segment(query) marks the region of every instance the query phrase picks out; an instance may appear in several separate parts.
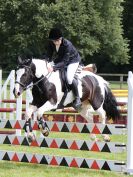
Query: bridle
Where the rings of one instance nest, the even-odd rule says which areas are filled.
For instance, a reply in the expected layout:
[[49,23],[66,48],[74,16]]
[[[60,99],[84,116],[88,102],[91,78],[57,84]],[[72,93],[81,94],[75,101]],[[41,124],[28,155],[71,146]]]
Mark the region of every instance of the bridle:
[[[23,90],[26,90],[33,87],[33,86],[37,86],[39,82],[40,82],[45,78],[47,78],[48,79],[51,75],[53,71],[52,72],[48,72],[45,76],[42,75],[39,80],[38,80],[32,84],[31,84],[27,86],[20,82],[16,81],[15,80],[15,85],[16,83],[19,84],[22,88],[23,86]],[[30,71],[32,79],[33,78],[35,77],[33,74],[33,73],[30,66],[25,65],[21,65],[24,67],[22,68],[28,68]],[[48,68],[47,63],[46,64],[46,68]],[[44,84],[48,81],[46,79]],[[16,67],[19,68],[19,67],[20,66]]]

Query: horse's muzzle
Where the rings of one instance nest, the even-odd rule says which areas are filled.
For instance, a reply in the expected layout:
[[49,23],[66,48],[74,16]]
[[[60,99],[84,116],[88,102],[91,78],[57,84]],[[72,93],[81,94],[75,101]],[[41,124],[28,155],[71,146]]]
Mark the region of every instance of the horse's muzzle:
[[16,90],[14,87],[13,92],[14,95],[16,99],[17,98],[21,95],[21,92]]

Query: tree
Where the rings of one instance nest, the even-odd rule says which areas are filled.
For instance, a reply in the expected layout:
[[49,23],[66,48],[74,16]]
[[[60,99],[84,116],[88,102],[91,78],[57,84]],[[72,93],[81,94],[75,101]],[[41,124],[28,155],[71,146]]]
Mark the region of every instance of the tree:
[[60,27],[63,31],[65,37],[69,39],[73,42],[80,52],[83,59],[88,63],[90,62],[90,58],[96,54],[101,54],[107,57],[111,62],[116,63],[128,63],[129,59],[128,52],[128,40],[123,38],[123,31],[121,22],[122,18],[122,8],[121,4],[122,0],[102,0],[99,1],[95,0],[66,0],[68,1],[60,0],[49,0],[45,1],[41,0],[26,0],[22,1],[18,0],[6,0],[8,1],[1,0],[0,11],[0,20],[1,24],[0,31],[1,41],[0,48],[0,59],[5,63],[14,65],[16,61],[18,55],[39,57],[44,51],[45,53],[44,47],[47,40],[48,34],[49,29],[54,26]]
[[96,53],[101,53],[109,58],[111,62],[116,63],[122,63],[120,64],[128,63],[129,58],[128,53],[129,52],[127,39],[123,39],[123,30],[121,22],[122,18],[122,11],[123,9],[121,5],[122,0],[117,1],[113,0],[108,1],[104,0],[99,1],[95,0],[69,0],[65,2],[62,0],[58,0],[58,4],[53,4],[49,7],[51,12],[50,15],[51,19],[54,19],[53,24],[61,27],[65,33],[68,38],[72,40],[79,49],[82,55],[86,60],[90,58],[89,56],[93,55]]
[[132,70],[133,66],[133,21],[132,23],[133,15],[133,10],[132,12],[133,6],[133,1],[131,0],[126,0],[124,4],[123,2],[124,9],[123,18],[124,34],[125,37],[128,38],[129,42],[130,54],[131,58],[130,61],[130,65],[128,65],[129,70]]

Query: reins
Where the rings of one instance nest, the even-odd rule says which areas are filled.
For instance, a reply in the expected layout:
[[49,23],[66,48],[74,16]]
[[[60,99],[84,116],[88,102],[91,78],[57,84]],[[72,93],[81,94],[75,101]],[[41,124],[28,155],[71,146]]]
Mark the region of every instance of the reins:
[[[47,77],[48,79],[50,77],[53,71],[47,74],[47,75],[40,78],[41,79],[37,81],[31,85],[27,86],[26,89],[24,88],[26,90],[36,85],[39,85],[37,84],[43,80],[43,79]],[[45,84],[45,83],[47,80],[43,83]],[[49,76],[49,77],[46,76],[50,75]]]

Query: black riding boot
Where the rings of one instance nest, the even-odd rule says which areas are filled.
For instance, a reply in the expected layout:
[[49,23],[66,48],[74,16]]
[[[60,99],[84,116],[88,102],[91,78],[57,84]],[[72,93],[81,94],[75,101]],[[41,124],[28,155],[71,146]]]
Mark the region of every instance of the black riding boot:
[[75,99],[73,103],[73,107],[77,110],[79,110],[79,109],[81,106],[82,105],[81,102],[79,95],[78,88],[78,83],[76,79],[73,79],[73,81],[71,85],[72,90],[75,97]]

